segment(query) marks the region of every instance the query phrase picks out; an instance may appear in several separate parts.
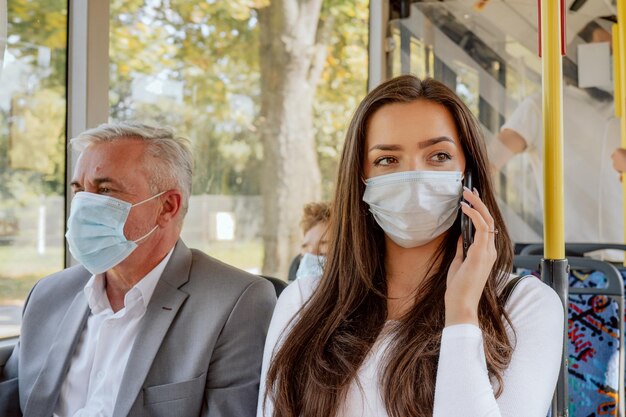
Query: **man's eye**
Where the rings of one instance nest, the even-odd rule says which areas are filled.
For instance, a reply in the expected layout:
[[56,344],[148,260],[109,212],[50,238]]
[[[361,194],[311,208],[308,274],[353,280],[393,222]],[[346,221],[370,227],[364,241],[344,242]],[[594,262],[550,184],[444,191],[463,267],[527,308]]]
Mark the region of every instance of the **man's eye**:
[[397,159],[393,157],[382,157],[375,160],[374,163],[375,166],[388,166],[398,161],[397,160]]
[[104,194],[110,193],[111,191],[112,190],[106,187],[100,187],[99,189],[99,193]]

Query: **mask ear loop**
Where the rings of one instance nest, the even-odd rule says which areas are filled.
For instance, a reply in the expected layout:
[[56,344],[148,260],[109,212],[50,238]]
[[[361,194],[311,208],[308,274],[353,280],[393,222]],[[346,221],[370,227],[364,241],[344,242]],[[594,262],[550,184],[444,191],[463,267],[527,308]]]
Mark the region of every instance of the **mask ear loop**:
[[158,225],[155,225],[153,229],[151,230],[146,234],[138,239],[134,240],[133,242],[136,244],[141,241],[145,239],[151,235],[156,229],[157,231]]
[[[145,203],[158,197],[166,193],[168,191],[162,191],[162,192],[155,195],[147,199],[135,204],[131,206],[131,208]],[[132,241],[136,244],[150,236],[154,231],[158,229],[158,224],[146,234],[138,239]]]
[[138,203],[132,205],[131,208],[137,206],[138,206],[154,199],[166,193],[167,191],[168,190],[164,191],[163,191]]

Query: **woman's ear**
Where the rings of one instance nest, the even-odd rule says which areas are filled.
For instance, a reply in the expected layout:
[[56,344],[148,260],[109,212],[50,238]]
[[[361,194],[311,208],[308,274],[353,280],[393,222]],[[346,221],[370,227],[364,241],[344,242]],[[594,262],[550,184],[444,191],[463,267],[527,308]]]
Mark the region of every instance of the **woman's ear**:
[[159,214],[157,222],[159,226],[164,227],[169,224],[172,220],[176,219],[182,207],[182,194],[177,189],[173,189],[166,192],[162,197],[163,205]]

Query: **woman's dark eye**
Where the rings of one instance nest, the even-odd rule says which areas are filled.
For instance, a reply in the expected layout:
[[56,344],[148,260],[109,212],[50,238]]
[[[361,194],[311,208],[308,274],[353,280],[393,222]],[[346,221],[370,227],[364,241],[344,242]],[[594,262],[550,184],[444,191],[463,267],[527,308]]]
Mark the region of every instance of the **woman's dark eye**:
[[440,153],[436,153],[431,159],[436,162],[444,162],[450,160],[451,160],[451,156],[447,153],[443,152],[438,152]]
[[396,158],[390,157],[383,157],[376,159],[374,163],[375,166],[388,166],[392,164],[393,163],[397,162]]

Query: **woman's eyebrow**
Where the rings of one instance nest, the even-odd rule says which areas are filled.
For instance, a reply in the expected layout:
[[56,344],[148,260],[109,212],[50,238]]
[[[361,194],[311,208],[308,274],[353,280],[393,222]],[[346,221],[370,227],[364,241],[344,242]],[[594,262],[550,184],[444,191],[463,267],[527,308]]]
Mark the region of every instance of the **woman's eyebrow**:
[[418,146],[420,148],[418,149],[423,149],[441,142],[449,142],[453,144],[455,143],[453,139],[451,137],[447,136],[440,136],[438,137],[433,138],[420,142]]
[[371,147],[368,152],[370,152],[374,150],[393,151],[398,151],[403,149],[402,146],[398,145],[380,144]]

